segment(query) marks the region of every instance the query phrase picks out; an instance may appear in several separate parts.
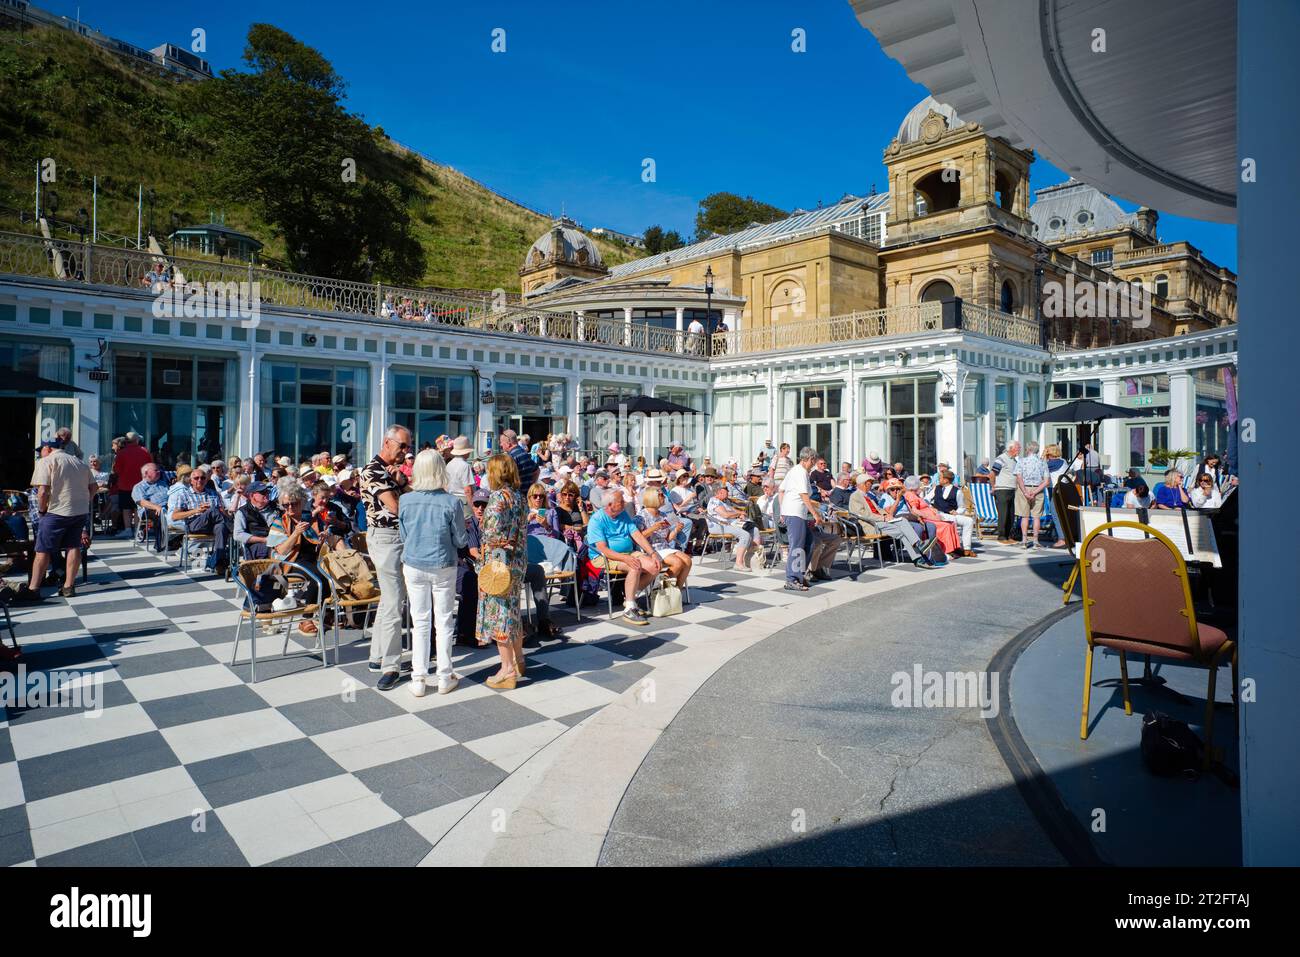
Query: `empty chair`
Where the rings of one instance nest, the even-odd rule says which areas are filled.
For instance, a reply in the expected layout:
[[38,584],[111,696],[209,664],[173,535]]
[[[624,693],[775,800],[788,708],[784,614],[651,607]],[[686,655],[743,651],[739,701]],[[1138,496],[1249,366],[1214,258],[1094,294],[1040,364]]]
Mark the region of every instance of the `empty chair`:
[[[1226,660],[1232,665],[1234,707],[1237,700],[1237,647],[1220,628],[1197,622],[1185,562],[1175,545],[1158,531],[1135,522],[1106,523],[1089,534],[1083,544],[1080,564],[1087,643],[1083,702],[1080,729],[1081,739],[1087,740],[1093,654],[1095,647],[1111,648],[1119,653],[1125,714],[1132,715],[1126,658],[1129,652],[1204,665],[1209,671],[1204,724],[1207,767],[1211,758],[1215,693],[1217,669]],[[1135,531],[1149,537],[1115,537],[1107,533],[1119,529]]]

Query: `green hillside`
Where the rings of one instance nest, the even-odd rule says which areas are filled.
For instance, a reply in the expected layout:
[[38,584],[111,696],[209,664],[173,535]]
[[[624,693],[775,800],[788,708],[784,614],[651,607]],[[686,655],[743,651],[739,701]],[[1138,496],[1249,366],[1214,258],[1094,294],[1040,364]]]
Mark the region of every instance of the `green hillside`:
[[[135,237],[137,185],[155,189],[155,234],[166,234],[174,210],[186,224],[208,221],[210,210],[222,210],[227,225],[250,233],[265,243],[264,259],[284,260],[283,242],[246,206],[221,201],[213,193],[209,158],[218,129],[195,112],[203,84],[173,80],[150,69],[137,67],[64,30],[49,28],[18,32],[11,24],[0,22],[0,229],[32,231],[32,224],[20,225],[15,209],[32,210],[36,162],[48,156],[56,162],[57,219],[74,220],[79,207],[91,208],[92,176],[99,176],[99,227],[102,232]],[[532,241],[549,227],[548,220],[504,199],[450,169],[391,149],[391,161],[377,175],[396,184],[407,199],[414,234],[427,255],[423,285],[459,288],[518,290],[518,270]],[[604,239],[596,243],[611,266],[644,254]]]

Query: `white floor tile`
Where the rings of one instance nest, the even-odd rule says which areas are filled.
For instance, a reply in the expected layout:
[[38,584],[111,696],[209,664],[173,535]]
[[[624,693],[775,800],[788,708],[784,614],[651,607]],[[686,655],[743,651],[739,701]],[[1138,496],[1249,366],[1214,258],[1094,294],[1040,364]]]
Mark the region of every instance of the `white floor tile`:
[[549,720],[465,743],[465,747],[509,773],[513,772],[538,751],[568,729],[566,725],[554,720]]
[[368,796],[373,796],[371,791],[359,780],[350,774],[341,774],[329,778],[288,789],[284,793],[294,800],[304,812],[311,814],[336,806],[351,803]]
[[137,702],[145,702],[243,684],[241,679],[228,668],[221,664],[184,669],[122,680]]
[[151,621],[164,621],[167,617],[161,610],[153,608],[124,611],[107,611],[95,614],[82,615],[81,619],[86,628],[92,630],[110,630],[142,624]]
[[67,850],[128,833],[131,829],[120,808],[115,806],[82,817],[66,820],[44,827],[31,829],[30,836],[34,854],[38,859]]
[[98,717],[91,717],[89,713],[74,712],[54,718],[19,723],[10,727],[10,738],[15,755],[20,761],[38,756],[60,752],[155,730],[155,725],[139,704],[131,703],[101,710]]
[[335,842],[401,820],[403,816],[382,801],[381,796],[370,794],[351,802],[312,813],[312,820]]
[[304,737],[301,731],[279,712],[269,709],[206,720],[162,730],[162,735],[182,762],[188,764],[242,751],[250,750]]
[[483,792],[430,810],[407,818],[406,822],[431,844],[435,844],[442,839],[451,828],[483,798],[487,792]]
[[455,743],[450,737],[427,725],[423,730],[368,744],[359,745],[332,752],[329,756],[347,771],[353,772],[428,753],[450,746]]
[[17,762],[0,763],[0,810],[24,804],[25,797]]

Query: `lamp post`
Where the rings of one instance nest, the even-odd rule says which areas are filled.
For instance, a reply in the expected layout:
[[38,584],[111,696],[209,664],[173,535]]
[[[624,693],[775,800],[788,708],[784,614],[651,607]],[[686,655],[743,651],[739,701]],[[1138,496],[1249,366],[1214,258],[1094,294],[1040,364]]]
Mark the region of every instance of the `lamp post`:
[[77,213],[77,226],[81,242],[84,244],[86,240],[86,236],[89,226],[89,215],[85,207],[80,207]]
[[714,274],[709,263],[704,274],[706,297],[706,357],[711,357],[712,351],[712,338],[714,327],[712,319],[711,300],[714,288]]
[[147,194],[149,206],[149,211],[148,230],[147,235],[151,237],[154,235],[154,209],[156,201],[156,191],[151,187]]

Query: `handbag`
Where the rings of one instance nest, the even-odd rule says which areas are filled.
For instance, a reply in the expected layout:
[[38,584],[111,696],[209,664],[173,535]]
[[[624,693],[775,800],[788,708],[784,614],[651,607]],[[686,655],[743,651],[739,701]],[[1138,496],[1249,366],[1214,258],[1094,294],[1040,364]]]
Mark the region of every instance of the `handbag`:
[[682,613],[682,593],[675,583],[669,583],[654,592],[651,601],[651,615],[657,618],[670,616]]
[[481,593],[494,597],[504,597],[510,593],[512,586],[512,577],[508,564],[499,558],[494,557],[484,561],[478,571],[478,588]]

